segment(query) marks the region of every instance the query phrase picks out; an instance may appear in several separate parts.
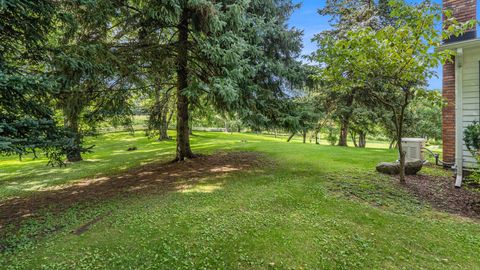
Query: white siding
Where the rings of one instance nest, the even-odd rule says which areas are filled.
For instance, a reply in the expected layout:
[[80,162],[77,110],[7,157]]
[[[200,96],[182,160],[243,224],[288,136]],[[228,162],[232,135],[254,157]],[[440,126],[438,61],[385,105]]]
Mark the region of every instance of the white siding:
[[[463,83],[462,98],[463,121],[462,125],[464,129],[466,127],[475,121],[480,122],[480,91],[479,82],[480,48],[472,48],[470,49],[464,49],[463,73],[462,74],[463,78],[462,85]],[[475,165],[476,163],[463,142],[463,158],[465,167],[470,167]]]

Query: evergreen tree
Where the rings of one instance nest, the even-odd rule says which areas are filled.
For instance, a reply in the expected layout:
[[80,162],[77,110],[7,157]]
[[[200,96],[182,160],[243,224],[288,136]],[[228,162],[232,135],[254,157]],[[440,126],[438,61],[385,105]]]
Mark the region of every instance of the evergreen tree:
[[51,39],[55,46],[52,52],[52,72],[59,82],[59,91],[56,97],[56,105],[62,111],[64,122],[64,127],[73,142],[67,152],[67,159],[71,162],[82,160],[81,153],[88,150],[82,147],[82,135],[81,124],[86,123],[92,126],[105,118],[131,114],[130,107],[128,101],[131,95],[130,90],[132,86],[132,71],[129,65],[132,57],[122,49],[125,34],[121,27],[126,18],[125,13],[125,8],[121,2],[102,0],[89,1],[91,2],[73,1],[62,1],[60,6],[63,14],[62,19],[57,26],[57,31],[52,35]]
[[245,52],[244,59],[247,59],[244,79],[240,85],[240,97],[236,105],[236,109],[245,123],[258,129],[267,128],[294,130],[297,114],[296,106],[292,101],[292,97],[303,95],[303,89],[305,88],[307,71],[299,60],[302,47],[302,31],[288,27],[288,20],[291,15],[300,5],[294,4],[289,0],[269,0],[267,1],[252,1],[248,9],[248,24],[242,33],[250,48]]
[[303,143],[306,143],[307,135],[308,131],[312,130],[318,122],[320,115],[315,109],[311,101],[305,98],[301,98],[293,101],[292,103],[292,107],[289,112],[289,117],[284,120],[289,121],[283,125],[292,133],[287,140],[288,143],[292,139],[295,134],[299,133],[302,135],[302,139]]
[[0,3],[0,134],[0,154],[17,154],[22,155],[32,152],[39,148],[46,150],[47,156],[60,162],[60,155],[67,143],[55,123],[51,106],[51,97],[55,92],[56,81],[45,73],[47,60],[45,56],[48,49],[47,37],[53,25],[57,12],[53,2],[43,0],[31,1],[9,0]]
[[[182,160],[195,157],[190,147],[189,112],[202,95],[206,95],[218,104],[232,102],[236,97],[236,77],[240,75],[236,70],[242,63],[241,58],[244,42],[236,35],[242,28],[242,21],[247,1],[196,1],[179,0],[167,2],[149,1],[143,3],[137,3],[134,9],[140,11],[141,15],[138,18],[139,43],[142,47],[156,51],[157,55],[166,59],[153,68],[157,70],[165,70],[165,66],[175,65],[176,95],[177,107],[176,111],[177,143],[176,160]],[[146,51],[142,49],[144,56]]]
[[227,111],[237,111],[241,118],[252,126],[280,124],[280,112],[278,108],[287,108],[278,103],[287,99],[286,91],[290,89],[294,80],[299,81],[300,65],[297,59],[301,48],[301,33],[293,29],[288,29],[286,23],[295,6],[288,1],[171,1],[160,5],[155,1],[151,1],[144,5],[138,4],[134,9],[142,11],[138,25],[139,41],[142,47],[149,48],[164,59],[160,62],[149,61],[145,50],[145,65],[160,71],[159,74],[170,74],[173,62],[176,66],[175,70],[177,111],[176,109],[177,143],[176,160],[195,157],[190,147],[189,135],[190,113],[194,107],[211,106],[218,112]]
[[[151,94],[154,100],[151,112],[150,130],[157,129],[164,138],[169,116],[176,115],[177,137],[176,161],[195,157],[190,147],[190,112],[195,108],[212,108],[231,123],[241,119],[252,126],[284,127],[289,117],[297,117],[292,101],[304,82],[304,70],[298,58],[301,50],[301,31],[289,28],[287,22],[296,6],[290,0],[248,1],[221,0],[123,1],[94,0],[90,1],[57,1],[55,7],[59,12],[53,21],[54,7],[46,1],[28,2],[30,10],[20,9],[21,1],[10,1],[19,7],[18,15],[9,9],[1,10],[12,19],[3,21],[7,30],[17,31],[23,27],[30,32],[18,32],[17,38],[25,35],[26,44],[21,44],[7,32],[3,47],[8,49],[10,45],[19,46],[26,52],[36,51],[31,58],[22,58],[30,63],[14,63],[19,67],[31,67],[31,71],[35,71],[36,80],[28,80],[30,92],[24,94],[46,99],[36,104],[39,110],[28,112],[53,127],[53,107],[60,109],[70,144],[62,148],[70,161],[82,160],[82,136],[85,124],[95,127],[96,123],[111,118],[116,119],[131,114],[130,100],[136,89]],[[16,101],[9,94],[10,102],[3,98],[2,107],[18,105],[8,111],[27,109],[34,110],[35,106]],[[2,59],[23,59],[13,54],[22,50],[2,51]],[[176,113],[164,111],[176,101]],[[2,74],[13,71],[2,62]],[[48,39],[49,49],[42,52],[40,47]],[[3,149],[11,148],[12,142],[2,144]],[[169,95],[171,87],[175,87],[175,98]],[[48,61],[41,62],[40,55],[48,56]],[[18,119],[17,115],[12,115],[7,121]],[[48,76],[49,80],[41,80],[39,75]],[[55,94],[46,88],[52,89],[55,82]],[[32,29],[31,25],[38,25],[38,29]]]

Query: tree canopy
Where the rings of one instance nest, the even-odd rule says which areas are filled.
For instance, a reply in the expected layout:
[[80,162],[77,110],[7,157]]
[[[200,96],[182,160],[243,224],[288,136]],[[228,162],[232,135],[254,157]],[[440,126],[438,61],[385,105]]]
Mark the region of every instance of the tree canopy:
[[438,51],[430,52],[432,47],[439,46],[444,38],[471,28],[473,22],[469,22],[441,31],[436,26],[436,22],[440,20],[442,14],[440,6],[426,2],[414,5],[408,4],[402,1],[391,1],[390,5],[391,9],[389,15],[394,23],[378,28],[361,24],[345,33],[345,38],[336,38],[332,36],[323,36],[318,39],[320,48],[314,57],[319,64],[318,72],[314,78],[328,82],[338,91],[349,93],[360,93],[368,104],[379,106],[390,112],[400,156],[400,179],[404,182],[404,172],[405,154],[401,145],[401,139],[405,133],[404,121],[408,105],[420,95],[427,97],[432,96],[434,92],[424,91],[427,79],[433,76],[433,68],[449,59],[451,52],[447,51]]
[[14,0],[0,3],[0,103],[0,153],[24,155],[37,149],[45,149],[48,155],[57,160],[62,152],[62,148],[67,143],[62,133],[55,124],[53,110],[50,96],[56,92],[56,82],[47,71],[47,66],[49,59],[45,56],[49,48],[48,37],[49,32],[58,14],[55,5],[50,1],[45,0],[35,1],[27,1]]

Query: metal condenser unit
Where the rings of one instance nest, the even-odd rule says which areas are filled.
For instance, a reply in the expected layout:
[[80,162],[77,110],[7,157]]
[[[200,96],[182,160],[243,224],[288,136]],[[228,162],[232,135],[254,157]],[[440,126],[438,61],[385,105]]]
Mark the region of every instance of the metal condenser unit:
[[402,147],[406,154],[406,159],[418,159],[423,161],[425,160],[423,152],[423,148],[425,147],[426,140],[422,138],[402,138]]

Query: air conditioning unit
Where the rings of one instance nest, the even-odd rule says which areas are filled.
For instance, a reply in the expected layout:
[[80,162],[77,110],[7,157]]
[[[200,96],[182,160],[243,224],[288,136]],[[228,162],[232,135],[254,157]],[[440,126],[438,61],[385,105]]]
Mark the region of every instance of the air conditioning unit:
[[402,138],[402,146],[403,150],[406,154],[406,159],[418,159],[423,161],[425,160],[423,152],[423,148],[425,147],[426,140],[422,138]]

